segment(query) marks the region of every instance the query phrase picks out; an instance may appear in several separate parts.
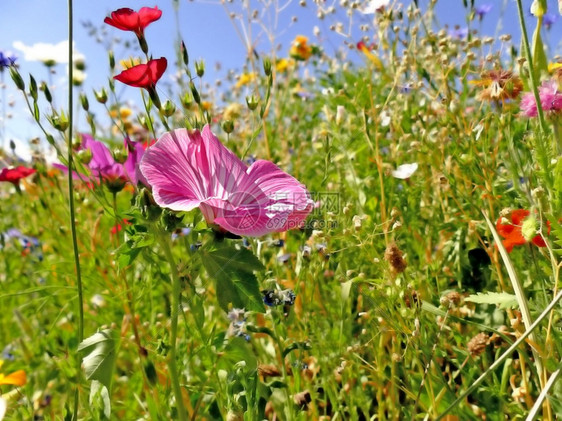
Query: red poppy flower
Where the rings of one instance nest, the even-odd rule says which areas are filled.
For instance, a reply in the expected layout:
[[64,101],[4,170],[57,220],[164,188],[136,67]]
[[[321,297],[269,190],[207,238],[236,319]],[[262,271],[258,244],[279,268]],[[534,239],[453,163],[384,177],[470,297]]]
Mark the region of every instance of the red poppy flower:
[[5,181],[13,183],[14,185],[18,185],[20,180],[36,172],[36,170],[32,168],[28,168],[21,166],[14,168],[3,168],[0,172],[0,181]]
[[[524,221],[529,217],[530,211],[522,209],[518,209],[511,212],[508,217],[500,217],[496,224],[497,232],[506,239],[501,242],[509,254],[512,250],[515,245],[523,245],[529,242],[524,236],[522,229]],[[541,235],[536,235],[529,241],[539,247],[546,247],[546,244]],[[547,233],[550,233],[550,223],[547,221]],[[509,223],[504,223],[506,219],[512,221]]]
[[133,87],[144,88],[148,90],[154,90],[156,84],[167,68],[167,59],[163,57],[158,59],[150,60],[145,64],[140,64],[123,71],[118,75],[114,76],[114,79]]
[[112,12],[110,17],[105,17],[104,22],[119,29],[126,31],[132,31],[141,39],[144,35],[144,29],[151,23],[159,19],[163,12],[156,6],[154,8],[144,7],[137,12],[129,8],[122,8]]

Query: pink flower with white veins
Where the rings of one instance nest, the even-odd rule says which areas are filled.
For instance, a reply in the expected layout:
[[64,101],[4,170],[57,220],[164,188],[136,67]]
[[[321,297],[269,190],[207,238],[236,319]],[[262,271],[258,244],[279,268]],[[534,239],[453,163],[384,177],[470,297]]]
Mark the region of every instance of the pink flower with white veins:
[[154,199],[158,205],[177,211],[189,211],[199,207],[208,223],[218,225],[221,229],[238,235],[251,236],[260,236],[273,232],[279,232],[302,226],[306,217],[314,207],[310,194],[304,185],[269,161],[258,160],[249,167],[221,143],[211,131],[208,125],[202,131],[196,130],[179,129],[166,133],[152,146],[147,149],[140,164],[141,171],[152,188]]

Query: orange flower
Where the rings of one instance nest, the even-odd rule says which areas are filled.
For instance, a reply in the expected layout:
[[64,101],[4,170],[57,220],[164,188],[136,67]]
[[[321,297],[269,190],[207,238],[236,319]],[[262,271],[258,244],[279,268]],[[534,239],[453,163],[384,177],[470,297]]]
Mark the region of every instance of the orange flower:
[[[536,234],[536,221],[534,216],[530,216],[530,211],[522,209],[511,211],[507,217],[500,217],[496,224],[496,231],[505,239],[501,242],[509,254],[515,245],[523,245],[530,242],[539,247],[546,247],[546,243],[540,234]],[[547,221],[547,233],[550,233],[550,223]]]
[[290,56],[298,60],[306,61],[312,54],[312,47],[308,43],[308,38],[302,35],[298,35],[295,39],[292,44],[289,52]]
[[18,370],[8,375],[0,374],[0,386],[4,385],[8,385],[21,386],[25,385],[27,380],[25,371],[21,370]]

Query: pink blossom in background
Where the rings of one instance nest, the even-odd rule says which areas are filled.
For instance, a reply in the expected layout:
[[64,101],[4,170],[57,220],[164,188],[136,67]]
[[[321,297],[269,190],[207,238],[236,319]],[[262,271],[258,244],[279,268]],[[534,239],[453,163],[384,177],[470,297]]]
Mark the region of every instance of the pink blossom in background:
[[[141,143],[135,143],[125,138],[125,146],[127,146],[129,151],[126,161],[123,163],[116,162],[110,150],[104,143],[94,140],[91,135],[83,134],[82,139],[81,149],[89,149],[92,153],[92,159],[86,166],[90,171],[91,178],[95,181],[100,179],[110,184],[121,185],[121,188],[127,181],[136,186],[139,181],[145,184],[145,180],[139,170],[139,163],[145,151],[145,149]],[[54,166],[65,171],[69,170],[66,166],[59,164],[54,164]],[[83,178],[76,174],[74,178]]]
[[[562,95],[559,91],[557,82],[553,80],[545,81],[538,89],[542,109],[546,112],[560,112],[562,109]],[[520,103],[520,107],[524,115],[528,117],[536,117],[538,113],[536,102],[533,93],[529,91],[529,93],[524,94]]]
[[256,161],[249,167],[219,141],[207,124],[202,131],[194,130],[178,129],[165,134],[152,146],[145,153],[140,165],[142,173],[153,190],[154,199],[160,206],[177,211],[188,211],[199,207],[208,223],[217,225],[222,229],[238,235],[258,236],[300,227],[314,206],[311,196],[304,185],[269,161],[261,160]]

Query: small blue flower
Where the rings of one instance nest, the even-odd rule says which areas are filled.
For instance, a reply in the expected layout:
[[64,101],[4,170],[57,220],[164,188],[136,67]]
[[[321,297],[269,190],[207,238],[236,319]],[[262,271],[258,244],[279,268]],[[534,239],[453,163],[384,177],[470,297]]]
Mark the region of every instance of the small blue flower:
[[558,20],[558,15],[551,13],[546,13],[543,17],[543,24],[548,31],[554,23]]
[[466,38],[468,35],[468,27],[464,27],[460,28],[456,28],[448,33],[453,38],[459,40]]
[[479,6],[477,6],[474,8],[476,16],[478,16],[478,17],[481,21],[485,15],[490,12],[493,7],[492,4],[483,4]]
[[0,49],[0,72],[1,70],[2,72],[5,67],[9,67],[15,65],[15,60],[16,62],[17,58],[12,52],[6,51],[1,51]]

